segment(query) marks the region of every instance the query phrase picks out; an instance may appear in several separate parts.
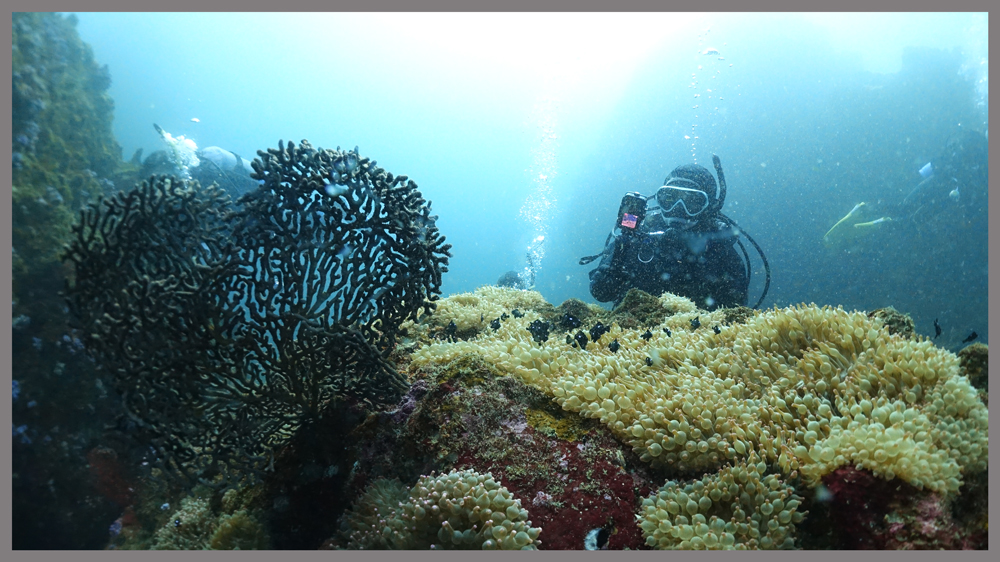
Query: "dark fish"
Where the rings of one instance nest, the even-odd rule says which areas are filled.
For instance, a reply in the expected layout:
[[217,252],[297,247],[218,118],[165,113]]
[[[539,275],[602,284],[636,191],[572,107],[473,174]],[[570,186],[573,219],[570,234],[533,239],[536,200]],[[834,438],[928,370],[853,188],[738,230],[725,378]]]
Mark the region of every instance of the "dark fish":
[[578,331],[574,338],[579,345],[581,349],[585,350],[588,342],[587,335],[582,331]]
[[535,342],[540,344],[543,342],[548,340],[550,326],[550,323],[540,320],[535,320],[529,325],[527,329],[532,335]]
[[573,339],[571,335],[567,333],[566,336],[566,344],[572,344],[575,346],[574,342],[573,344]]
[[481,312],[481,322],[485,321],[484,320],[484,316]]
[[516,318],[521,318],[525,315],[518,310],[519,309],[514,309],[511,314]]
[[647,366],[652,366],[653,364],[653,362],[651,358],[650,357],[646,357],[645,361]]
[[934,321],[935,334],[934,339],[935,339],[941,335],[942,331],[937,318]]
[[500,318],[501,320],[506,321],[509,317],[506,313],[502,313],[502,314]]
[[693,319],[690,322],[692,330],[694,330],[700,327],[701,326],[700,319],[699,321],[700,316],[698,316]]
[[449,337],[455,334],[457,330],[457,326],[453,320],[445,327],[444,333]]
[[496,331],[501,327],[501,323],[500,318],[495,318],[489,325],[492,330]]
[[615,353],[620,349],[620,345],[617,339],[614,339],[609,345],[609,350]]
[[647,329],[641,336],[644,340],[648,341],[651,339],[652,335],[651,331]]
[[579,328],[582,324],[580,320],[566,312],[561,319],[561,323],[564,327],[568,329]]
[[720,334],[721,332],[720,326],[716,325],[712,327],[715,334]]
[[604,334],[611,330],[600,322],[598,322],[589,330],[591,340],[596,341]]
[[672,335],[670,330],[669,329],[669,328],[664,327],[663,330],[668,337],[669,337]]
[[605,528],[596,528],[588,532],[585,538],[584,545],[584,550],[606,550],[607,543],[610,536],[610,533]]
[[978,338],[978,334],[974,331],[972,331],[970,335],[961,342],[964,343],[962,344],[971,342]]

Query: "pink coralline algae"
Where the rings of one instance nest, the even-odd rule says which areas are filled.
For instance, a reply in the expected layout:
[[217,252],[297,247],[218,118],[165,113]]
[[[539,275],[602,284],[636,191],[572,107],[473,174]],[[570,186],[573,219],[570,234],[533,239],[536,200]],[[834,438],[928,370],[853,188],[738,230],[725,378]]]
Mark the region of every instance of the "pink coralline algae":
[[932,492],[915,488],[897,479],[886,481],[875,476],[866,470],[845,466],[824,477],[823,482],[831,494],[829,505],[829,520],[837,535],[836,548],[851,549],[921,550],[928,549],[987,549],[985,528],[977,528],[973,525],[958,525],[952,515],[950,500]]

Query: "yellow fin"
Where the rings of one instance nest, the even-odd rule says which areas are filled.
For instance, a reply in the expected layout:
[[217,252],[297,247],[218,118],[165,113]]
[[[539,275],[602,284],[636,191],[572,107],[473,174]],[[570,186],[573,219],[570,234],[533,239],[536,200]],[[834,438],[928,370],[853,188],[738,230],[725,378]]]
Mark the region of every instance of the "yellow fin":
[[892,221],[890,217],[881,217],[881,218],[871,221],[863,223],[853,224],[854,228],[862,228],[867,227],[876,226],[884,222]]
[[845,222],[850,223],[849,219],[855,216],[866,204],[864,201],[854,206],[854,208],[836,223],[831,228],[823,237],[824,244],[828,246],[833,246],[837,245],[839,240],[845,236],[850,236],[845,232],[844,232],[847,225],[844,225]]

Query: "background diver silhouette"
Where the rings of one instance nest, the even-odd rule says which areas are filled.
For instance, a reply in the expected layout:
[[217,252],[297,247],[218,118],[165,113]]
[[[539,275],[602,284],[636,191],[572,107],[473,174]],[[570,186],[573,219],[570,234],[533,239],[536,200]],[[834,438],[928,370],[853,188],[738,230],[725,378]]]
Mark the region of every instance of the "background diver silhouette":
[[[921,169],[922,180],[897,203],[877,202],[860,202],[824,235],[824,242],[833,247],[839,242],[852,240],[876,231],[874,227],[892,224],[908,223],[919,228],[932,227],[939,220],[946,220],[958,213],[970,214],[986,203],[988,180],[988,140],[984,134],[971,131],[963,131],[951,136],[940,153]],[[941,213],[942,209],[951,209],[950,213]]]

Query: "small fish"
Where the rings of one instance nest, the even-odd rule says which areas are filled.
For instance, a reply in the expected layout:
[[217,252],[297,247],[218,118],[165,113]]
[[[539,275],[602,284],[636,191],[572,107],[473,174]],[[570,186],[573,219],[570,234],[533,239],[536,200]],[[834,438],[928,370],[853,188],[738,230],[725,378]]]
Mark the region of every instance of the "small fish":
[[701,326],[700,319],[699,321],[700,316],[696,316],[695,318],[690,321],[690,324],[693,331]]
[[942,330],[938,322],[938,321],[937,317],[934,321],[935,334],[934,339],[936,339],[941,335],[942,331]]
[[650,357],[646,357],[645,360],[647,366],[652,366],[653,364],[653,362],[651,358]]
[[457,330],[457,326],[453,320],[445,327],[444,333],[449,341],[455,341],[454,335]]
[[720,334],[721,332],[720,326],[716,325],[714,326],[713,327],[713,332],[716,334]]
[[511,313],[515,318],[520,318],[524,317],[524,314],[522,313],[517,309],[513,309]]
[[590,336],[593,341],[596,341],[604,334],[611,330],[605,326],[601,322],[597,322],[590,330]]
[[579,345],[581,349],[585,350],[588,342],[587,335],[583,331],[579,331],[574,338]]
[[549,323],[541,320],[536,320],[531,323],[527,329],[532,335],[534,341],[540,344],[548,339],[548,332],[551,326]]
[[497,331],[501,326],[501,323],[500,318],[497,318],[492,321],[491,322],[489,326],[493,331]]
[[617,339],[614,339],[609,345],[609,350],[615,353],[620,349],[620,345]]
[[923,166],[919,171],[920,177],[926,178],[930,177],[933,173],[933,165],[929,162]]
[[672,335],[670,330],[666,327],[664,327],[663,330],[668,337],[669,337]]
[[961,342],[963,344],[971,342],[978,338],[978,334],[974,331],[972,331],[970,335]]
[[505,313],[502,313],[500,317],[501,320],[506,321],[509,317],[509,315]]
[[647,329],[641,336],[644,340],[648,341],[652,338],[652,334],[650,330]]
[[201,121],[197,118],[195,117],[190,119],[191,122],[199,123]]
[[581,326],[581,321],[577,318],[566,312],[561,319],[561,324],[568,329],[577,328]]
[[705,49],[699,54],[706,55],[720,55],[720,53],[717,49],[710,47],[709,47]]
[[573,340],[571,335],[567,333],[565,338],[566,344],[573,344]]
[[949,194],[949,196],[952,200],[957,201],[960,199],[960,195],[959,188],[956,187],[956,188],[952,190]]
[[596,528],[588,532],[585,538],[584,545],[584,550],[606,550],[607,542],[610,535],[606,529],[602,528]]

